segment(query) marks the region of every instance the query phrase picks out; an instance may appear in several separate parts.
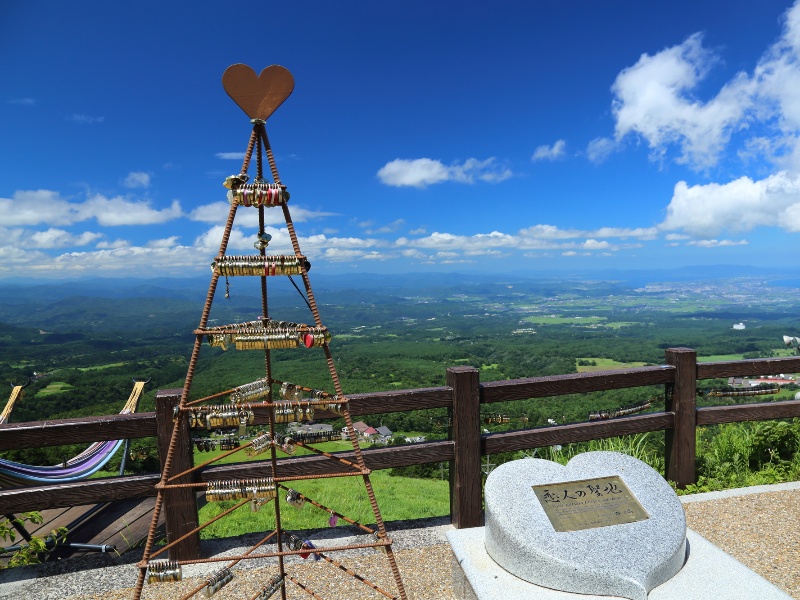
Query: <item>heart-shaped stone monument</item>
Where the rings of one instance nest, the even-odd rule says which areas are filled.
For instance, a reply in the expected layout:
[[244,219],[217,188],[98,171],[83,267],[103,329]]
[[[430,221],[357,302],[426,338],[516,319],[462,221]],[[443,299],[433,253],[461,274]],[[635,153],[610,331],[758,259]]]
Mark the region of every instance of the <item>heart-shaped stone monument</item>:
[[485,549],[497,564],[521,579],[545,587],[573,593],[619,596],[636,600],[646,600],[650,590],[672,578],[682,567],[686,558],[686,528],[684,511],[676,494],[660,474],[641,461],[626,455],[612,452],[588,452],[574,457],[567,466],[541,459],[522,459],[503,464],[490,474],[485,484]]
[[223,87],[228,94],[245,113],[252,119],[266,120],[292,93],[294,86],[294,79],[290,72],[282,66],[274,65],[265,68],[258,76],[250,66],[242,64],[234,64],[226,69],[222,78]]

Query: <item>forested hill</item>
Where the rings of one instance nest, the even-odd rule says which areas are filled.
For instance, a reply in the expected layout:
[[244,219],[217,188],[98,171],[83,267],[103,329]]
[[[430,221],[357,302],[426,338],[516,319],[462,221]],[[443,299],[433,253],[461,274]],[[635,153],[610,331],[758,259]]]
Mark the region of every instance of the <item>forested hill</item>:
[[[346,393],[443,385],[447,366],[468,364],[480,369],[482,381],[573,372],[578,368],[598,368],[661,363],[665,347],[695,347],[701,356],[769,356],[783,352],[782,335],[800,335],[800,288],[791,285],[792,274],[775,273],[714,279],[622,277],[617,278],[502,275],[432,274],[339,276],[310,273],[323,321],[333,334],[332,349]],[[20,383],[37,374],[14,413],[14,421],[118,412],[130,392],[131,378],[152,378],[143,408],[151,406],[155,389],[181,387],[208,285],[208,277],[189,279],[96,279],[68,282],[0,281],[0,381]],[[209,348],[202,353],[196,380],[198,393],[213,393],[263,376],[263,355]],[[261,309],[257,279],[229,278],[230,298],[225,298],[226,282],[221,277],[211,313],[211,324],[234,323],[259,317]],[[277,368],[302,385],[326,388],[330,383],[314,349],[273,352]],[[313,321],[307,307],[286,277],[270,279],[270,317],[299,322]],[[576,418],[585,418],[583,402],[574,410]],[[537,407],[526,407],[533,425]],[[623,404],[630,399],[621,397],[603,401]]]

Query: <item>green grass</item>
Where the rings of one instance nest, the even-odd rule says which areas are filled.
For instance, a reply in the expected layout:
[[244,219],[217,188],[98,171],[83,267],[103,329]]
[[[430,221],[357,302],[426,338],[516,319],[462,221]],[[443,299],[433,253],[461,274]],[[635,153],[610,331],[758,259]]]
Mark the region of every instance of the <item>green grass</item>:
[[[194,463],[195,465],[207,462],[211,460],[215,460],[215,464],[220,464],[255,461],[269,460],[269,452],[264,452],[254,456],[249,456],[245,449],[220,459],[217,458],[227,452],[219,449],[206,452],[202,452],[194,448]],[[314,447],[325,452],[335,452],[348,451],[352,450],[352,444],[347,441],[333,441],[314,444]],[[303,448],[297,447],[293,456],[300,456],[313,453]],[[285,453],[278,451],[278,460],[288,457]]]
[[[698,362],[713,362],[736,361],[744,360],[744,354],[719,354],[721,355],[701,356],[697,357]],[[793,349],[785,348],[772,349],[773,354],[777,357],[782,357],[793,356],[795,353]]]
[[47,386],[38,392],[34,397],[46,396],[61,393],[73,389],[73,386],[65,382],[50,382]]
[[604,317],[568,317],[546,316],[528,316],[523,319],[524,321],[536,324],[545,324],[558,325],[562,324],[583,325],[590,325],[603,323],[608,320]]
[[[386,521],[422,518],[449,514],[449,485],[447,480],[417,479],[390,476],[388,472],[379,471],[371,473],[370,477],[381,512],[382,518]],[[290,486],[319,503],[354,520],[367,525],[375,522],[362,478],[357,476],[300,481],[294,482]],[[226,517],[204,528],[201,533],[202,538],[231,537],[247,533],[271,531],[275,523],[273,503],[267,503],[257,512],[252,512],[247,503]],[[302,508],[298,509],[284,502],[286,492],[279,489],[281,520],[282,528],[290,530],[328,527],[329,513],[308,503]],[[232,501],[209,503],[200,509],[200,523],[205,522],[237,503]]]
[[589,357],[576,359],[576,364],[578,360],[591,361],[596,363],[595,365],[581,366],[576,366],[577,372],[593,372],[597,371],[621,369],[646,366],[647,363],[643,362],[621,362],[606,358],[598,358]]
[[87,367],[78,368],[78,370],[83,372],[90,371],[103,370],[111,368],[119,367],[128,364],[127,362],[118,362],[116,363],[112,363],[106,364]]

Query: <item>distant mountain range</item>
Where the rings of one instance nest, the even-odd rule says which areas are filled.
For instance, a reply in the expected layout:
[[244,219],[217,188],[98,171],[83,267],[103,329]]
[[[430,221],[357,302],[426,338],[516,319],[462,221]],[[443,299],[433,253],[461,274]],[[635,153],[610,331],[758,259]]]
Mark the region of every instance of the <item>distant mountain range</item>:
[[[467,286],[473,283],[512,285],[516,283],[536,283],[578,281],[604,281],[636,287],[650,283],[699,280],[706,281],[756,277],[775,285],[800,287],[800,270],[767,269],[750,266],[728,265],[717,265],[654,270],[521,271],[517,273],[421,273],[387,274],[363,273],[344,274],[310,273],[315,291],[374,290],[389,294],[396,293],[408,294],[410,290],[436,289]],[[107,278],[94,277],[68,280],[47,280],[32,278],[12,278],[0,279],[0,304],[24,304],[31,301],[46,302],[77,296],[111,298],[169,298],[193,301],[204,300],[210,281],[209,277],[176,278]],[[278,299],[293,297],[297,293],[288,284],[284,286],[274,285],[270,286],[270,297]],[[253,296],[252,286],[241,285],[241,279],[229,278],[233,295]],[[220,278],[217,293],[224,293],[225,280]],[[302,279],[297,275],[295,280],[302,289]]]

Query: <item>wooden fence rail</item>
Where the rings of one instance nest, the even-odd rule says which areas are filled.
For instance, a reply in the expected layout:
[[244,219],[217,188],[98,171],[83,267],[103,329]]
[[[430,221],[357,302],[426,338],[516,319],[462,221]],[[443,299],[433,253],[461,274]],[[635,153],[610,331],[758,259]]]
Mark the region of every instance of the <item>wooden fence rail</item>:
[[[435,408],[448,408],[451,416],[451,438],[447,440],[362,451],[367,465],[372,470],[446,461],[450,462],[451,520],[457,528],[480,526],[482,519],[481,456],[662,430],[666,431],[665,475],[682,487],[694,482],[696,427],[714,424],[795,417],[800,416],[800,400],[702,408],[695,407],[697,380],[800,372],[800,356],[697,364],[695,351],[686,347],[665,350],[665,365],[617,370],[479,383],[478,371],[470,367],[448,368],[445,387],[349,395],[351,416],[356,416]],[[508,432],[480,434],[480,411],[483,404],[657,385],[664,387],[665,411],[599,421],[556,425]],[[0,425],[0,450],[83,443],[105,440],[157,437],[162,451],[172,429],[171,410],[181,390],[161,390],[157,396],[157,412]],[[0,514],[103,502],[156,495],[159,474],[143,474],[0,490]],[[269,460],[209,466],[187,477],[196,482],[238,478],[261,477],[272,472]],[[168,537],[173,538],[191,529],[197,518],[193,494],[170,498],[171,509],[166,516]],[[336,468],[332,461],[316,455],[279,460],[280,475],[322,474]],[[199,554],[199,541],[190,538],[175,547],[175,555],[184,558]],[[192,465],[192,445],[186,434],[176,452],[183,464]],[[268,417],[265,411],[256,413],[256,423],[265,423]]]

